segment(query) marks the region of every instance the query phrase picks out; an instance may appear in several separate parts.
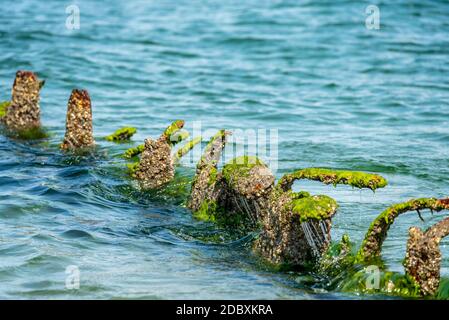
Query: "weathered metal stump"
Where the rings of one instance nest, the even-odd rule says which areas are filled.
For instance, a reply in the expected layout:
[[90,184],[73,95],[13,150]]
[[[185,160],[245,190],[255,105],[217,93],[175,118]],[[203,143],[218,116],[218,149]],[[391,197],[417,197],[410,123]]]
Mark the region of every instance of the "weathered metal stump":
[[65,136],[61,145],[59,146],[64,150],[74,150],[87,148],[95,145],[93,134],[91,100],[87,90],[74,89],[72,92],[68,102],[66,121],[66,129]]

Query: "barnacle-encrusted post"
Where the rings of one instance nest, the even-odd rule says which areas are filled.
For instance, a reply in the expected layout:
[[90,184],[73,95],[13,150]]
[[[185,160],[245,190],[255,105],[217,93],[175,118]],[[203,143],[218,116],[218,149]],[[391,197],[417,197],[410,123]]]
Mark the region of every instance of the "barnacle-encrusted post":
[[220,130],[217,134],[212,137],[207,145],[203,154],[197,165],[195,177],[192,183],[191,195],[187,205],[194,213],[197,218],[205,220],[214,220],[215,209],[217,209],[217,203],[223,190],[220,179],[217,180],[218,171],[217,166],[223,149],[226,143],[226,136],[230,133],[224,130]]
[[421,198],[417,199],[412,199],[406,202],[393,205],[382,212],[371,224],[368,231],[365,236],[360,249],[357,255],[357,262],[367,262],[380,257],[382,245],[387,235],[388,230],[398,216],[409,211],[415,211],[419,212],[419,210],[429,209],[435,211],[439,211],[447,208],[447,200],[440,200],[433,198]]
[[[409,238],[407,243],[406,256],[404,260],[404,265],[406,274],[412,277],[419,286],[422,295],[435,295],[438,289],[440,280],[441,252],[439,246],[441,239],[449,235],[449,217],[435,224],[424,232],[419,228],[415,227],[409,228]],[[449,198],[437,200],[438,204],[435,206],[449,210]]]
[[40,111],[39,102],[40,98],[39,93],[45,81],[40,81],[34,73],[30,71],[17,71],[12,90],[12,99],[10,105],[7,106],[3,120],[6,126],[10,129],[17,132],[32,131],[36,131],[41,127],[40,116]]
[[174,163],[171,154],[171,147],[182,139],[174,138],[178,130],[182,129],[184,125],[184,121],[178,120],[172,123],[156,141],[150,138],[145,140],[144,149],[141,155],[140,163],[134,167],[133,177],[137,178],[141,183],[144,188],[157,188],[171,181],[174,177]]
[[64,150],[73,150],[85,148],[93,146],[95,143],[93,136],[92,117],[92,113],[90,96],[86,90],[74,89],[71,94],[68,103],[66,121],[66,130],[64,139],[60,147]]

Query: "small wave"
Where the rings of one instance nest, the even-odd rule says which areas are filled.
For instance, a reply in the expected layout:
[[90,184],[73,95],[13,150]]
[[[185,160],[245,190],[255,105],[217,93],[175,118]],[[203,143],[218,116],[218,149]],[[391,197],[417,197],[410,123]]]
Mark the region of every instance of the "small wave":
[[169,50],[165,50],[158,53],[163,56],[170,56],[184,58],[199,58],[200,56],[200,55],[193,53],[186,52],[180,51]]
[[81,230],[76,229],[72,229],[64,232],[60,235],[66,238],[75,239],[81,238],[90,239],[94,239],[94,238],[89,232]]
[[271,40],[263,38],[251,37],[247,36],[249,37],[230,37],[226,39],[222,40],[219,41],[220,44],[229,45],[249,46],[253,46],[268,45],[271,43]]

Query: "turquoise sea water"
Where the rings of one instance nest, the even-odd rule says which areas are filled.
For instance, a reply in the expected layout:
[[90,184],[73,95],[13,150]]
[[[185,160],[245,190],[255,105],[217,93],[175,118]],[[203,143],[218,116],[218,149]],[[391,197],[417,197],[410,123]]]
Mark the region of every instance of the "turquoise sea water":
[[[195,121],[201,121],[202,129],[278,129],[278,176],[298,168],[316,166],[379,172],[390,181],[389,187],[375,193],[305,182],[294,187],[333,196],[341,204],[333,225],[333,238],[338,240],[345,231],[359,244],[373,217],[389,205],[415,197],[449,197],[449,3],[445,1],[279,1],[251,0],[243,1],[193,0],[163,1],[65,1],[3,1],[0,16],[0,100],[8,100],[15,73],[18,69],[34,70],[47,83],[41,93],[42,121],[52,135],[47,142],[20,142],[0,136],[0,298],[67,298],[248,299],[353,299],[374,297],[324,290],[310,283],[304,275],[274,272],[259,264],[248,248],[249,239],[214,244],[203,240],[208,235],[221,233],[214,226],[194,220],[180,198],[161,193],[141,191],[126,175],[123,161],[116,156],[130,145],[114,145],[99,139],[122,126],[131,125],[139,129],[133,140],[137,144],[149,136],[156,137],[173,119],[185,119],[188,127]],[[61,154],[57,147],[64,134],[66,106],[70,91],[76,87],[86,88],[92,97],[95,136],[99,145],[97,153],[90,157],[71,157]],[[392,228],[384,246],[383,257],[390,270],[401,272],[408,227],[413,226],[427,227],[445,215],[424,212],[424,224],[414,212],[401,216]],[[380,30],[370,30],[365,27],[365,8],[371,3],[380,7]],[[66,29],[66,7],[74,3],[80,7],[80,30]],[[66,290],[66,267],[76,265],[80,272],[80,289]],[[195,162],[184,161],[179,171],[179,179],[192,176]],[[443,241],[443,275],[449,276],[449,253],[447,241]]]

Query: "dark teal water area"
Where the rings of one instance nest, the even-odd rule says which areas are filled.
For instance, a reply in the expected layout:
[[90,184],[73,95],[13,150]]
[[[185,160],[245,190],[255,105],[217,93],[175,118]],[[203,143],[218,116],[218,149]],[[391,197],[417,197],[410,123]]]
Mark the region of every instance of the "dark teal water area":
[[[262,0],[96,1],[75,1],[81,13],[80,30],[68,30],[65,26],[67,1],[4,1],[0,13],[0,100],[8,100],[16,69],[32,70],[48,81],[41,93],[42,121],[52,135],[47,142],[21,142],[0,136],[0,298],[232,298],[345,299],[373,297],[324,290],[309,283],[303,275],[273,272],[262,265],[249,253],[249,239],[211,243],[205,240],[212,235],[225,236],[212,225],[194,220],[175,193],[144,192],[125,175],[124,162],[117,156],[130,145],[114,145],[99,138],[122,126],[133,125],[140,130],[133,140],[136,145],[149,136],[156,137],[171,120],[201,121],[203,129],[279,129],[277,176],[297,168],[316,166],[379,172],[390,181],[388,188],[375,192],[303,182],[295,186],[312,192],[329,194],[338,200],[341,208],[334,220],[333,238],[338,240],[345,231],[359,244],[372,218],[389,205],[415,197],[449,197],[449,3],[445,1],[266,1]],[[66,106],[70,92],[75,86],[88,89],[92,98],[95,134],[99,147],[95,155],[88,157],[70,157],[59,152],[57,147],[64,134]],[[401,216],[391,230],[382,255],[390,270],[401,271],[408,228],[414,226],[427,227],[445,215],[423,212],[425,224],[413,213]],[[365,9],[370,3],[380,7],[380,31],[365,28]],[[80,272],[80,290],[66,290],[66,267],[76,265]],[[195,162],[184,161],[179,171],[179,179],[192,176]],[[445,240],[442,244],[444,257],[442,274],[449,276],[449,251]]]

